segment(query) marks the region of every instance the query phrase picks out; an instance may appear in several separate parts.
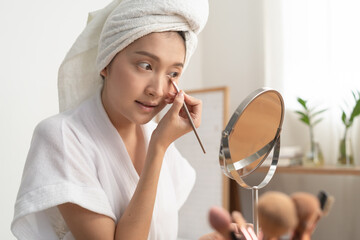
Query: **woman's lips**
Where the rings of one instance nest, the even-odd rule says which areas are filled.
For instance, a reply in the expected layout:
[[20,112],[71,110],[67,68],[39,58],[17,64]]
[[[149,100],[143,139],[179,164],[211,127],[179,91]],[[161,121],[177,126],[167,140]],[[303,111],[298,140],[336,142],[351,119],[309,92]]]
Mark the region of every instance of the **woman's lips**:
[[158,104],[156,103],[151,103],[145,102],[135,101],[142,109],[148,112],[152,111],[152,110],[158,106]]

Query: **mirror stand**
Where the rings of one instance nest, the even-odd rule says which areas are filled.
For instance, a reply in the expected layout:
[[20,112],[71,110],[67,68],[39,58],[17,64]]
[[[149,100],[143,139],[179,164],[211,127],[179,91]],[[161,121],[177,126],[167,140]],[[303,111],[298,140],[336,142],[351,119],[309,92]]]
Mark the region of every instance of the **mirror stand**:
[[252,188],[252,202],[253,212],[252,210],[253,216],[253,225],[255,234],[258,234],[259,223],[258,222],[258,211],[256,205],[257,207],[258,199],[258,190],[259,190],[257,186],[256,186]]
[[[259,189],[261,189],[267,185],[273,177],[276,170],[279,157],[280,149],[280,135],[277,135],[277,137],[273,146],[274,150],[271,164],[266,175],[260,184],[256,186],[251,186],[246,183],[237,173],[237,171],[230,172],[230,173],[234,178],[238,184],[242,187],[246,189],[251,189],[252,193],[252,205],[253,225],[255,234],[258,234],[259,229],[258,214],[257,210],[258,196]],[[280,134],[280,130],[279,129],[278,134]]]

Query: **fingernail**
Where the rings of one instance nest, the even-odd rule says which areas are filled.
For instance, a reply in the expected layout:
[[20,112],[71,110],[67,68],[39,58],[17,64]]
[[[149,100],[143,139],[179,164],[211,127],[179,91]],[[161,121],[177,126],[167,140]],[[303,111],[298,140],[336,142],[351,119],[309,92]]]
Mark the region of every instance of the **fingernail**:
[[183,97],[184,95],[183,91],[181,89],[179,93],[178,92],[179,96],[179,97]]

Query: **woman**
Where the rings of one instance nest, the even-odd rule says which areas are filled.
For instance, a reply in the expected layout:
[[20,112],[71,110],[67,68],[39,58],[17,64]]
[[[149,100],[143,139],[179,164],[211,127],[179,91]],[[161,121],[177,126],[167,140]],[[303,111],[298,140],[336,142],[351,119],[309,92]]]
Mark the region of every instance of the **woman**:
[[[177,213],[190,192],[195,180],[195,172],[175,148],[172,142],[192,129],[182,109],[184,101],[188,106],[196,128],[201,123],[201,101],[181,92],[176,94],[169,80],[178,81],[196,46],[196,36],[202,29],[207,21],[208,11],[207,1],[175,0],[168,1],[154,0],[126,0],[113,2],[103,9],[90,16],[88,24],[67,55],[59,71],[59,98],[61,113],[42,121],[35,129],[15,207],[15,214],[11,230],[18,239],[177,239]],[[172,106],[157,126],[151,119],[170,102]]]

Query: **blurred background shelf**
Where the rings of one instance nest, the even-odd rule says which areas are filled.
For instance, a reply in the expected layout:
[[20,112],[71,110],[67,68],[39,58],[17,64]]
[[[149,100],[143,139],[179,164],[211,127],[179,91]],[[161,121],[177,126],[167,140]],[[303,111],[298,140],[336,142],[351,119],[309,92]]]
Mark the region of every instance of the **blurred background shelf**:
[[[345,166],[332,166],[330,165],[328,166],[311,167],[305,166],[278,166],[276,170],[277,173],[281,173],[292,174],[290,173],[299,174],[316,174],[337,175],[355,175],[360,176],[360,167],[358,166],[347,167]],[[261,167],[256,171],[261,172],[266,172],[268,168],[269,167]]]

